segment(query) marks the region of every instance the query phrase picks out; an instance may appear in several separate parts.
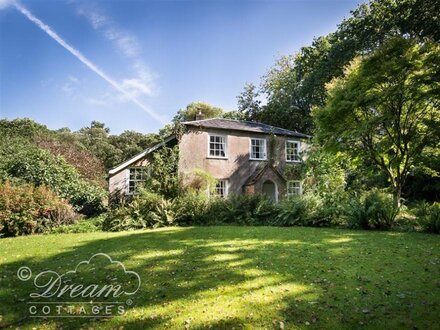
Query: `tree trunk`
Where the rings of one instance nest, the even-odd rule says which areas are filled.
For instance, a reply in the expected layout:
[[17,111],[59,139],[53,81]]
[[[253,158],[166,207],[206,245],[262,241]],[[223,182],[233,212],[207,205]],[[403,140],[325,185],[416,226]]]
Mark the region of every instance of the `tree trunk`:
[[396,208],[400,209],[401,205],[401,200],[402,186],[399,180],[396,180],[396,183],[394,187],[394,203],[396,207]]

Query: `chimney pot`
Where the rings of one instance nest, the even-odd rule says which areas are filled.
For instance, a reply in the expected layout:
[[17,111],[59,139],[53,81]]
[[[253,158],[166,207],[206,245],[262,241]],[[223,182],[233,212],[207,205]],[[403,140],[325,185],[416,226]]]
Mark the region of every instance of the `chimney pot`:
[[200,110],[199,111],[197,115],[196,113],[195,120],[203,120],[204,118],[204,116]]

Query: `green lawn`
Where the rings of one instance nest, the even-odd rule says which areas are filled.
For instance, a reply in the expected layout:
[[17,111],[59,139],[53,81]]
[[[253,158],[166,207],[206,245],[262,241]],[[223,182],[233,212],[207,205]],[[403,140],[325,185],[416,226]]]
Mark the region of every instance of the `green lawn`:
[[[374,232],[311,228],[235,227],[192,227],[117,233],[68,234],[0,239],[0,325],[24,328],[120,328],[204,329],[210,327],[216,329],[305,329],[352,328],[379,329],[440,329],[440,236],[416,233]],[[79,262],[87,259],[97,252],[103,252],[122,262],[127,269],[138,272],[142,280],[142,284],[125,316],[119,316],[109,319],[53,319],[37,321],[28,317],[28,295],[32,290],[31,281],[23,282],[16,277],[17,270],[24,265],[30,267],[33,274],[49,269],[60,272],[71,270]]]

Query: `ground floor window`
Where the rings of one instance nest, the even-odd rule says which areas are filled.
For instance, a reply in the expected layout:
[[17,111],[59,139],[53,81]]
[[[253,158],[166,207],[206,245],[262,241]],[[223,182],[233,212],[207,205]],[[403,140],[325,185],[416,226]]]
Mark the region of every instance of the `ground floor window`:
[[128,194],[135,194],[138,187],[145,181],[146,177],[146,168],[144,167],[135,167],[129,169],[128,191]]
[[302,192],[302,188],[301,181],[297,180],[292,180],[287,182],[287,196],[291,196],[300,195]]
[[227,180],[223,180],[222,178],[222,180],[218,180],[216,184],[214,194],[215,196],[223,198],[227,196],[228,192],[228,184]]

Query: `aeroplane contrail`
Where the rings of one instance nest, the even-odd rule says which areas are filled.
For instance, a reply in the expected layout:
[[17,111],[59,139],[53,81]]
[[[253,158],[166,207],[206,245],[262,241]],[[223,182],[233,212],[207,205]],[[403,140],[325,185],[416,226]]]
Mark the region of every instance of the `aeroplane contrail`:
[[82,53],[69,44],[62,38],[48,25],[36,17],[26,8],[19,4],[20,3],[15,2],[14,5],[20,12],[62,46],[90,69],[125,96],[131,101],[156,120],[162,124],[166,124],[166,122],[160,115],[153,111],[143,104],[124,89],[121,85],[99,68],[82,54]]

